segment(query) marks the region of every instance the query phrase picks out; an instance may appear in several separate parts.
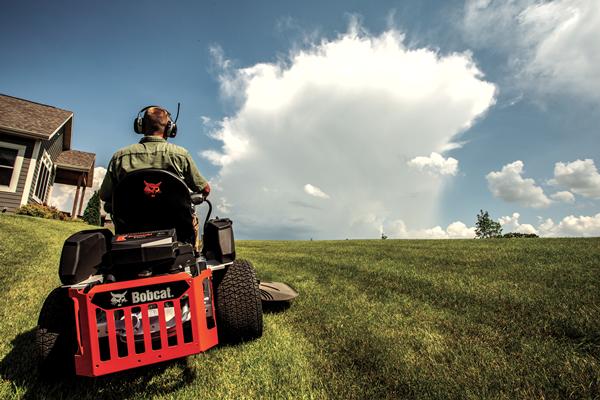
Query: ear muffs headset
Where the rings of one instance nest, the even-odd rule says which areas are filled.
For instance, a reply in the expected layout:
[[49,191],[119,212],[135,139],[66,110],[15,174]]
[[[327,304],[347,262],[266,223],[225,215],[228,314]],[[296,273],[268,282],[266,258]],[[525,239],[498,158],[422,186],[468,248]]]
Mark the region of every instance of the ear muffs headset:
[[133,127],[135,132],[139,134],[144,134],[144,130],[143,123],[144,118],[143,117],[149,108],[153,108],[154,107],[163,110],[168,114],[169,120],[166,125],[164,131],[166,137],[173,138],[177,135],[177,126],[175,122],[171,120],[171,115],[168,111],[163,108],[159,106],[153,105],[145,107],[139,111],[134,121]]

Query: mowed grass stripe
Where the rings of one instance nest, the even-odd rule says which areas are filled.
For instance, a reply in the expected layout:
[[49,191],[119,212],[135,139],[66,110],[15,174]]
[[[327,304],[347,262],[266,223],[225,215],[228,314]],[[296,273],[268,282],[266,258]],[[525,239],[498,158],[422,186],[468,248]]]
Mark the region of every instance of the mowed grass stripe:
[[[347,379],[342,386],[347,388],[350,381],[363,382],[365,386],[350,393],[385,395],[394,395],[398,392],[409,396],[458,397],[470,393],[475,397],[504,393],[506,397],[551,395],[563,397],[584,389],[589,395],[598,391],[598,281],[599,252],[597,239],[562,239],[529,241],[395,241],[335,242],[335,251],[321,253],[321,263],[312,262],[315,254],[325,249],[322,243],[277,243],[272,255],[263,244],[245,243],[254,249],[252,255],[264,264],[275,263],[274,273],[285,271],[286,259],[278,256],[285,249],[291,253],[290,262],[303,263],[303,275],[312,270],[311,282],[320,281],[325,290],[313,306],[322,309],[319,318],[325,321],[323,328],[347,337],[367,336],[369,344],[378,343],[378,334],[393,339],[374,347],[380,349],[362,354],[352,347],[352,357],[346,357],[348,344],[341,340],[331,340],[331,334],[320,345],[329,347],[339,364],[331,378],[334,382],[339,369],[355,365],[357,360],[372,360],[385,349],[381,368],[374,368],[369,361],[361,372],[363,379]],[[357,313],[342,303],[352,302],[356,306],[359,293],[367,293],[370,300]],[[395,381],[373,386],[390,368]],[[387,323],[385,315],[404,315],[405,322]],[[491,258],[492,245],[497,246],[498,260]],[[368,309],[376,310],[377,318],[368,319]],[[335,317],[352,321],[349,327]],[[546,272],[543,260],[552,262]],[[296,250],[303,246],[306,256]],[[323,301],[329,295],[333,302]]]
[[[183,361],[164,364],[94,380],[49,384],[38,381],[31,356],[24,351],[42,299],[56,282],[56,266],[62,241],[75,226],[63,223],[63,231],[35,233],[42,225],[18,217],[0,216],[1,241],[4,237],[6,220],[30,232],[30,240],[47,242],[48,251],[41,259],[37,275],[45,276],[22,309],[13,310],[15,321],[9,330],[2,322],[0,374],[0,396],[8,397],[87,398],[236,398],[338,398],[349,399],[380,398],[588,398],[599,397],[600,355],[600,239],[476,240],[445,241],[395,240],[290,242],[286,241],[238,241],[238,256],[249,259],[256,265],[260,279],[286,281],[302,294],[288,310],[265,315],[265,335],[259,340],[237,346],[219,347]],[[0,281],[17,283],[10,291],[26,291],[25,278],[12,277],[2,258]],[[22,247],[23,254],[25,259],[30,248]],[[28,311],[36,313],[32,321]]]
[[[73,232],[91,227],[85,224],[60,222],[29,217],[17,217],[3,216],[0,220],[0,257],[1,261],[0,268],[0,304],[4,305],[0,308],[0,334],[4,338],[8,337],[20,326],[34,327],[37,322],[37,315],[46,294],[55,287],[60,284],[57,271],[63,241]],[[5,350],[0,345],[0,351]]]

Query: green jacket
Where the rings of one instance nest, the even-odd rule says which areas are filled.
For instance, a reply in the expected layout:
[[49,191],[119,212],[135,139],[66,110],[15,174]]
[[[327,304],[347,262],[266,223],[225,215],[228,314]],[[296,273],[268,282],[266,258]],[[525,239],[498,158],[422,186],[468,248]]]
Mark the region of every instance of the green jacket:
[[167,170],[179,176],[193,192],[201,192],[207,185],[207,181],[200,173],[188,151],[182,147],[169,143],[161,137],[155,136],[145,136],[140,142],[118,150],[113,156],[108,166],[107,171],[99,192],[100,199],[105,202],[105,208],[107,212],[111,212],[111,206],[113,191],[118,182],[128,173],[140,169],[153,168]]

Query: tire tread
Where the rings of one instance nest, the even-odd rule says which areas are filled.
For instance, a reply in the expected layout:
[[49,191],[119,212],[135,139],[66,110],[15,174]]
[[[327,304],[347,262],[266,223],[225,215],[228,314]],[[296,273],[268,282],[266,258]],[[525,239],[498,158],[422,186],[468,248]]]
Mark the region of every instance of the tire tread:
[[220,342],[229,343],[236,343],[257,338],[262,336],[263,326],[262,304],[260,298],[259,286],[255,271],[251,263],[246,260],[236,260],[225,272],[224,276],[217,282],[215,292],[217,323]]

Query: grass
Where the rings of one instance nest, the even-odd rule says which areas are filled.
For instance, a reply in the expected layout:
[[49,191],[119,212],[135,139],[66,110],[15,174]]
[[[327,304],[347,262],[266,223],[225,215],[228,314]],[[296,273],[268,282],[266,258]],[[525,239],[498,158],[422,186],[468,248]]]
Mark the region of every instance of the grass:
[[328,398],[351,399],[414,398],[600,398],[600,239],[539,239],[430,241],[420,240],[326,241],[303,242],[268,241],[239,241],[238,256],[252,260],[261,279],[286,281],[300,291],[300,296],[288,310],[265,314],[265,333],[261,339],[235,346],[219,347],[184,360],[134,370],[93,380],[80,378],[63,382],[45,383],[38,378],[32,346],[37,315],[44,298],[58,283],[57,266],[63,239],[86,225],[3,215],[0,222],[0,398],[36,398],[121,399],[140,398],[180,399]]

